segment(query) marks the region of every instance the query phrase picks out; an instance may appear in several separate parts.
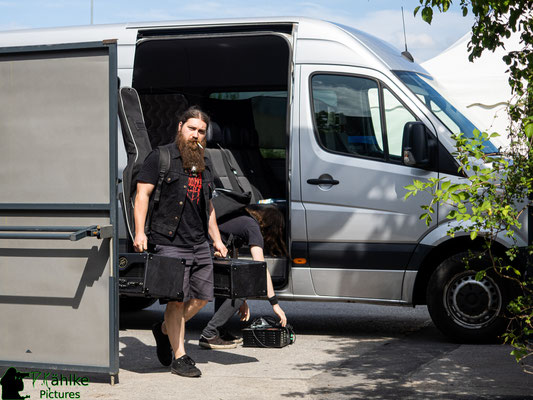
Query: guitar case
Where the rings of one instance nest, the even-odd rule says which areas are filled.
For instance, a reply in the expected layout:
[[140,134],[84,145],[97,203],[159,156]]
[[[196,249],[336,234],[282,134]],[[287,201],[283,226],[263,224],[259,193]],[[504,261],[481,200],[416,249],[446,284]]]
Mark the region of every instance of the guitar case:
[[133,88],[127,87],[119,88],[118,105],[118,112],[125,149],[127,153],[127,166],[124,168],[122,182],[122,191],[119,195],[124,215],[126,226],[128,233],[133,241],[134,235],[134,223],[133,212],[136,189],[136,178],[142,166],[145,159],[152,150],[144,119],[140,100],[137,91]]

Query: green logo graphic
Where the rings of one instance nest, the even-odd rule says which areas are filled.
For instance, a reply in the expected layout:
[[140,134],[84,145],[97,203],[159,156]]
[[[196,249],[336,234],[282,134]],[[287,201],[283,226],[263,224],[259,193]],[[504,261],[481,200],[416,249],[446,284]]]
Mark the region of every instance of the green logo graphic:
[[11,366],[5,373],[0,382],[2,389],[2,395],[1,400],[20,400],[30,398],[30,395],[21,395],[20,393],[24,388],[23,378],[31,378],[34,389],[37,381],[40,380],[39,399],[80,399],[81,395],[80,391],[75,389],[80,389],[89,385],[89,377],[81,377],[74,374],[63,375],[62,373],[55,373],[35,371],[29,372],[19,372]]

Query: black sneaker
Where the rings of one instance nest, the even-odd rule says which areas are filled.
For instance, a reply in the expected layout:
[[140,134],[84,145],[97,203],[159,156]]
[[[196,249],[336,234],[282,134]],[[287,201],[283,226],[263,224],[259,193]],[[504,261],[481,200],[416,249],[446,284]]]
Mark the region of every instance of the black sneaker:
[[190,357],[186,354],[183,356],[182,356],[184,359],[185,360],[190,364],[194,366],[196,365],[195,361]]
[[243,342],[243,338],[234,334],[229,331],[221,331],[220,336],[221,339],[225,341],[233,342],[237,344],[239,344]]
[[218,336],[216,336],[210,339],[204,338],[206,337],[201,336],[199,340],[199,346],[208,349],[227,349],[236,348],[237,344],[234,342],[230,341],[226,341],[222,339]]
[[171,365],[172,361],[172,354],[171,345],[168,336],[163,333],[161,329],[162,322],[158,322],[152,326],[152,330],[156,343],[157,352],[157,356],[159,360],[162,365],[167,366]]
[[201,371],[195,366],[195,362],[187,355],[185,355],[177,359],[174,359],[171,364],[171,373],[186,377],[201,377]]

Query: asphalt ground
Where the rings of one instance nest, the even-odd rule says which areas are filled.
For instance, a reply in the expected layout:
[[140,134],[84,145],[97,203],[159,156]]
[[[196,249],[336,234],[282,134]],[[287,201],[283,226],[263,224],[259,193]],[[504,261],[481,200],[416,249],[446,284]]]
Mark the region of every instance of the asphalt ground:
[[[122,314],[120,320],[120,364],[119,383],[112,386],[107,376],[77,374],[89,377],[89,386],[75,388],[80,399],[223,399],[227,400],[252,399],[500,399],[508,400],[533,399],[533,375],[526,374],[510,354],[512,348],[502,345],[463,345],[449,342],[433,325],[425,307],[410,308],[341,303],[280,302],[296,332],[296,343],[280,349],[240,347],[228,350],[205,350],[198,346],[199,334],[213,313],[211,303],[187,324],[186,342],[187,352],[196,362],[203,374],[201,378],[185,378],[169,373],[169,367],[162,367],[157,359],[151,325],[162,318],[164,308],[157,304],[143,311]],[[55,398],[43,394],[44,382],[26,379],[22,395],[29,395],[30,399]],[[265,301],[251,301],[252,318],[264,315],[273,315],[269,304]],[[230,328],[237,331],[241,326],[235,317]]]

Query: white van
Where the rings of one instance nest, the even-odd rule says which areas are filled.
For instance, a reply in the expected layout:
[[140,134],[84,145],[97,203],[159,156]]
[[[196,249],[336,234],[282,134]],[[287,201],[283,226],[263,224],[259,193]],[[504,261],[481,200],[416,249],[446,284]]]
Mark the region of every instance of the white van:
[[[424,69],[381,40],[345,25],[304,18],[250,18],[246,19],[164,22],[0,32],[0,46],[4,53],[27,46],[33,49],[93,42],[116,44],[118,85],[137,89],[153,147],[163,143],[176,132],[176,114],[187,105],[199,104],[218,126],[219,143],[233,154],[240,170],[262,202],[279,204],[285,215],[289,257],[267,258],[279,298],[285,300],[362,302],[395,305],[427,305],[436,326],[453,339],[471,341],[483,340],[500,334],[506,322],[502,317],[511,289],[492,275],[476,282],[474,270],[465,270],[461,254],[480,245],[463,235],[447,236],[446,213],[442,209],[429,227],[419,219],[421,208],[430,199],[421,195],[404,202],[405,188],[415,180],[445,177],[461,180],[453,153],[452,132],[472,133],[475,127],[439,93],[438,85]],[[118,179],[127,157],[118,139]],[[121,226],[121,252],[128,249],[125,226]],[[501,251],[512,244],[503,236],[499,244]],[[525,232],[519,232],[519,245],[526,244]],[[411,157],[404,158],[404,144],[410,147]],[[0,121],[0,137],[8,127]],[[487,141],[487,151],[497,150]],[[80,71],[79,81],[87,79]]]

